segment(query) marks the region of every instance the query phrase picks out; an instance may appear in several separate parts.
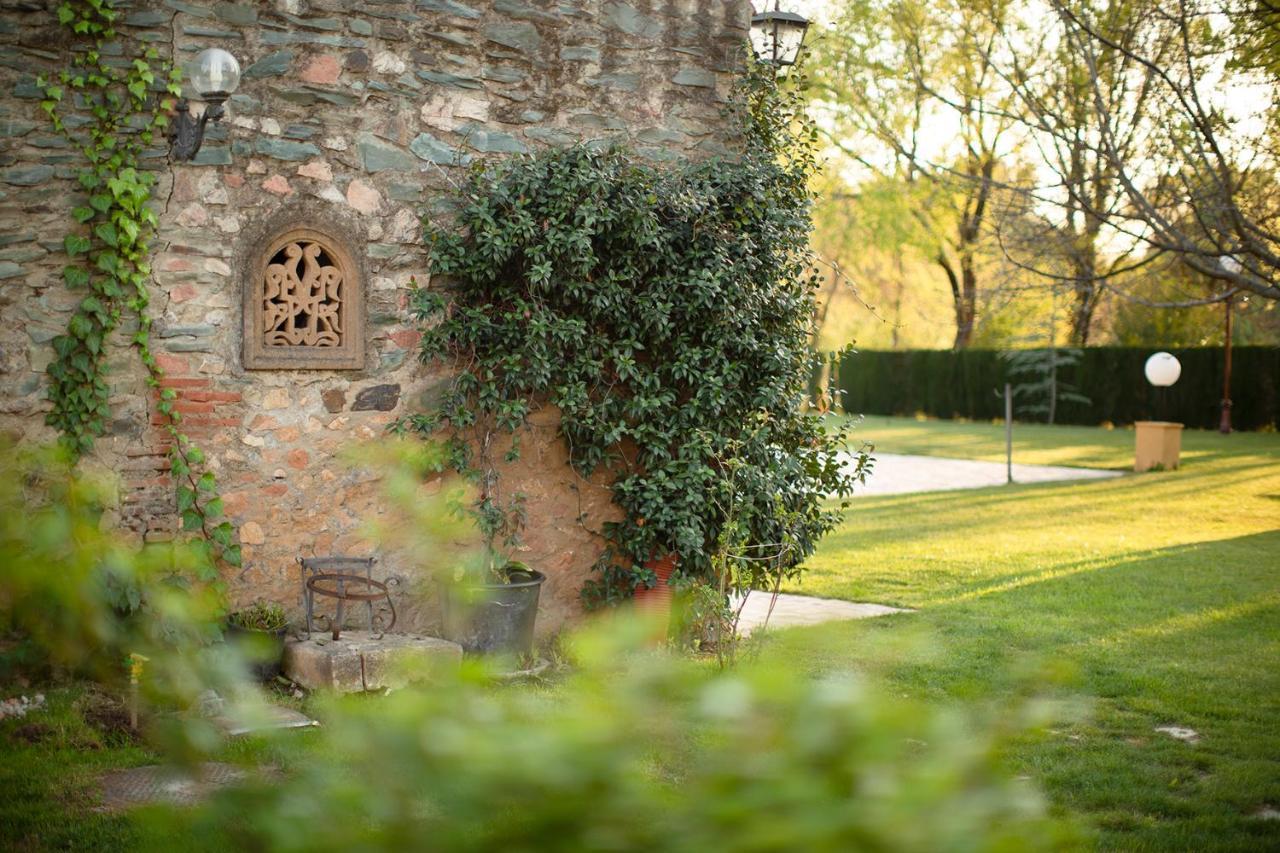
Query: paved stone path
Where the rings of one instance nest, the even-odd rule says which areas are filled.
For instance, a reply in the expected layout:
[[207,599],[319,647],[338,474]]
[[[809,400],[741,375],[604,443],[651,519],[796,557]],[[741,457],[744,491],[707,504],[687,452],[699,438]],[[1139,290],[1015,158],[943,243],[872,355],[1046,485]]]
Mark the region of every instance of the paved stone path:
[[[755,591],[748,594],[740,616],[739,629],[744,636],[764,626],[767,616],[769,626],[774,628],[811,625],[837,620],[859,619],[911,611],[873,603],[859,603],[783,593],[779,594],[771,616],[768,611],[772,596],[769,592]],[[738,606],[735,599],[733,606]]]
[[[865,486],[858,487],[855,494],[868,496],[971,489],[1006,485],[1007,475],[1005,463],[920,456],[876,453],[873,473]],[[768,620],[768,626],[776,628],[817,624],[833,620],[858,619],[910,611],[878,604],[851,602],[781,593]],[[1070,467],[1013,464],[1014,483],[1030,483],[1104,479],[1122,476],[1124,472]],[[743,634],[748,634],[765,624],[771,595],[758,591],[749,594],[742,612],[739,628]]]
[[[1005,463],[921,456],[876,453],[873,472],[866,485],[858,488],[856,494],[881,495],[971,489],[1005,485],[1007,478]],[[1059,466],[1022,465],[1014,463],[1013,468],[1014,483],[1031,483],[1106,479],[1121,476],[1125,473],[1120,471]]]

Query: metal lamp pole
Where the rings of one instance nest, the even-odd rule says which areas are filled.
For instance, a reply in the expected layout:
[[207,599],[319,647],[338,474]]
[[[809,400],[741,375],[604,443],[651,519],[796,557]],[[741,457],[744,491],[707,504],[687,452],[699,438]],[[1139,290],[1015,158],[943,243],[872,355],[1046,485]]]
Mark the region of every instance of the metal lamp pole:
[[1229,294],[1225,300],[1224,345],[1224,365],[1223,386],[1219,432],[1223,434],[1230,434],[1232,430],[1231,413],[1232,401],[1230,396],[1232,361],[1233,294]]

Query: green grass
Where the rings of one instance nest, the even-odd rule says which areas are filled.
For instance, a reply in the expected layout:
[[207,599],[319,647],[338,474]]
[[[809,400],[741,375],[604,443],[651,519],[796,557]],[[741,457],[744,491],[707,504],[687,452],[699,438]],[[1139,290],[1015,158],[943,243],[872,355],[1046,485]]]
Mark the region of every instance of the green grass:
[[[866,416],[853,431],[855,442],[871,442],[880,452],[925,455],[1003,462],[1005,458],[1005,437],[1003,423],[920,420],[898,417]],[[1132,427],[1110,429],[1094,427],[1050,426],[1039,424],[1014,424],[1013,458],[1015,463],[1132,469],[1135,436]],[[1191,463],[1249,454],[1273,455],[1280,452],[1280,436],[1274,433],[1239,433],[1224,437],[1215,431],[1187,430],[1183,434],[1183,462]]]
[[0,841],[0,848],[18,850],[71,849],[134,850],[139,844],[139,826],[122,815],[100,813],[92,809],[97,800],[97,777],[105,771],[155,762],[154,754],[123,734],[86,723],[84,709],[93,695],[80,686],[47,690],[47,706],[25,717],[0,720]]
[[[1254,850],[1280,847],[1280,822],[1255,818],[1261,808],[1280,806],[1280,436],[1191,433],[1180,470],[1098,481],[856,499],[847,522],[822,544],[797,592],[918,608],[914,614],[780,632],[765,654],[817,672],[853,668],[872,672],[906,694],[986,709],[1015,706],[1029,694],[1078,697],[1087,711],[1080,717],[1064,714],[1044,737],[1027,738],[1010,760],[1045,787],[1057,807],[1095,828],[1100,846],[1111,849]],[[872,418],[857,433],[883,451],[999,459],[1004,442],[1000,426]],[[1132,432],[1082,428],[1019,427],[1017,461],[1123,467],[1131,453]],[[1153,731],[1161,725],[1189,726],[1203,737],[1193,746]]]
[[[915,607],[916,613],[778,632],[763,644],[762,657],[812,674],[860,670],[893,690],[942,705],[963,707],[996,725],[1015,724],[1023,711],[1049,699],[1049,723],[1016,740],[1007,758],[1013,773],[1030,776],[1046,791],[1056,809],[1092,830],[1097,848],[1126,850],[1280,850],[1280,823],[1254,817],[1263,807],[1280,808],[1280,435],[1187,435],[1182,470],[1083,483],[1024,485],[973,491],[857,498],[846,523],[822,544],[803,583],[791,591]],[[0,722],[0,849],[166,849],[148,822],[92,812],[94,780],[101,770],[156,761],[146,747],[87,728],[77,708],[82,693],[74,688],[52,692],[50,713],[32,716],[50,729],[35,745],[17,735],[24,721]],[[1000,426],[871,418],[856,433],[882,451],[1000,459],[1004,443]],[[1023,426],[1018,428],[1017,462],[1125,467],[1133,450],[1131,431]],[[227,757],[288,767],[291,756],[255,754],[250,743]],[[1203,737],[1193,746],[1154,732],[1159,725],[1189,726]]]
[[[101,811],[101,776],[109,771],[164,762],[164,756],[127,728],[127,716],[118,698],[83,681],[44,689],[48,704],[24,717],[0,720],[0,851],[87,850],[99,851],[219,849],[184,837],[184,827],[162,806],[133,809],[126,813]],[[248,767],[279,766],[307,745],[304,731],[288,751],[263,739],[241,738],[229,741],[215,759]],[[7,685],[0,695],[33,695],[38,689],[18,690]],[[220,849],[235,849],[229,842]]]

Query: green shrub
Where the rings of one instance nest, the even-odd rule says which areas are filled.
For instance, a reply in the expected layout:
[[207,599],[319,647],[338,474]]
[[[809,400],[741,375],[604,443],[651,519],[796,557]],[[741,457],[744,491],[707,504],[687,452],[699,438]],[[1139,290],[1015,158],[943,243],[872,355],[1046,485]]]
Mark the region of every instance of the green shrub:
[[1045,803],[1030,782],[1013,780],[1000,755],[1017,724],[976,721],[879,694],[853,674],[820,679],[754,666],[718,674],[693,661],[635,651],[649,627],[616,620],[569,644],[579,669],[556,686],[496,688],[480,679],[463,678],[370,701],[337,701],[319,712],[325,724],[278,778],[220,797],[183,829],[217,848],[273,851],[516,850],[760,851],[765,850],[1046,850],[1067,847],[1073,836],[1046,815]]
[[[491,436],[519,431],[534,408],[554,405],[571,462],[584,477],[607,468],[622,520],[603,525],[612,549],[602,559],[603,581],[588,588],[593,598],[612,600],[653,579],[642,564],[674,550],[684,575],[714,580],[710,556],[729,514],[725,471],[732,461],[738,476],[735,512],[747,549],[769,549],[778,559],[743,562],[744,571],[793,573],[840,516],[826,499],[851,488],[836,453],[845,443],[800,410],[807,395],[817,279],[807,250],[812,140],[787,134],[799,107],[765,86],[759,98],[747,98],[749,154],[662,169],[617,150],[601,152],[586,145],[487,163],[472,172],[460,195],[457,222],[429,232],[434,289],[416,291],[412,307],[423,331],[422,360],[450,362],[458,371],[437,405],[398,424],[428,437],[443,427],[449,430],[454,463],[481,482],[480,507],[492,530],[506,530],[511,510],[497,499]],[[773,148],[784,138],[795,145],[784,158]],[[514,440],[507,458],[519,455]]]
[[[999,350],[957,350],[858,351],[844,356],[839,371],[844,411],[853,414],[913,415],[921,413],[938,418],[1003,419],[1003,383],[1013,380]],[[1167,349],[1182,363],[1182,374],[1177,384],[1163,391],[1148,385],[1142,367],[1155,349],[1130,347],[1091,347],[1082,349],[1077,364],[1060,367],[1060,379],[1089,400],[1062,400],[1056,413],[1056,423],[1081,425],[1128,424],[1140,420],[1173,420],[1194,428],[1217,428],[1221,411],[1223,352],[1221,348]],[[1280,421],[1280,347],[1234,347],[1233,351],[1232,420],[1236,429],[1251,430],[1274,428]]]
[[37,672],[49,670],[86,672],[108,680],[121,676],[126,656],[135,653],[161,658],[160,650],[179,644],[204,645],[220,637],[217,625],[223,612],[220,586],[204,549],[166,543],[140,547],[129,543],[104,523],[104,513],[116,504],[117,487],[109,478],[77,474],[66,451],[49,448],[16,448],[0,441],[0,626],[0,631],[14,638],[11,654],[0,659],[0,667],[22,665]]

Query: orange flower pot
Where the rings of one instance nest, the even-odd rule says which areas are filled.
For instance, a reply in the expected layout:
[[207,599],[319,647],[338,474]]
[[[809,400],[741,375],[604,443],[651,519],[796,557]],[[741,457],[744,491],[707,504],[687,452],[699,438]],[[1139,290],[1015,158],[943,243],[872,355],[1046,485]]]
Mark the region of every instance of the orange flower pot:
[[659,559],[650,560],[644,564],[645,568],[652,570],[657,577],[657,583],[654,587],[638,588],[634,591],[634,600],[637,608],[643,612],[669,618],[672,609],[673,591],[669,581],[678,564],[678,555],[672,552]]

